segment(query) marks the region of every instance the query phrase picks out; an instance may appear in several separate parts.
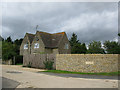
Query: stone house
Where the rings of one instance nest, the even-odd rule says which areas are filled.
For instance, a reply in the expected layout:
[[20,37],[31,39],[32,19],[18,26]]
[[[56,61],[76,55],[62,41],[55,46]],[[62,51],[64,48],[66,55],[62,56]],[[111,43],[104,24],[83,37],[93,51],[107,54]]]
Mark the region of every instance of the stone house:
[[52,34],[44,32],[38,31],[37,30],[36,34],[32,34],[26,33],[26,34],[20,47],[20,55],[31,54],[69,54],[71,53],[71,49],[69,41],[65,32],[56,33]]

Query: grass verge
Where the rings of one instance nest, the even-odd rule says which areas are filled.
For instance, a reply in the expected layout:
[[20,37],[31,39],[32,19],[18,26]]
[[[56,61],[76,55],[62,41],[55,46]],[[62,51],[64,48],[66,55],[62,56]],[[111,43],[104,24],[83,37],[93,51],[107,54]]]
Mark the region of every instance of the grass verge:
[[89,73],[77,72],[66,71],[60,70],[48,70],[46,71],[40,71],[42,72],[46,72],[57,73],[70,74],[80,74],[93,75],[105,75],[109,76],[120,75],[120,71],[118,72],[113,72],[105,73],[107,72],[97,73]]

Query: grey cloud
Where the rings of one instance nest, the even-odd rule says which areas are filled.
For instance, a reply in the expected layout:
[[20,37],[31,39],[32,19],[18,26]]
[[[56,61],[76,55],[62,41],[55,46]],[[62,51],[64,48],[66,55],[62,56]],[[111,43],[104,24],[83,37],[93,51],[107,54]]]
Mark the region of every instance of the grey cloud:
[[102,41],[107,40],[112,40],[117,37],[117,3],[110,3],[106,2],[102,3],[97,2],[91,3],[84,3],[80,2],[76,3],[71,3],[65,2],[63,3],[4,3],[3,8],[3,15],[2,13],[3,19],[3,25],[2,23],[3,29],[3,35],[2,35],[4,38],[10,35],[13,39],[24,37],[25,33],[27,32],[34,33],[36,32],[35,27],[37,25],[39,25],[38,29],[44,31],[52,33],[63,31],[67,32],[69,39],[71,35],[74,31],[78,36],[79,40],[82,42],[89,42],[93,40],[98,40]]

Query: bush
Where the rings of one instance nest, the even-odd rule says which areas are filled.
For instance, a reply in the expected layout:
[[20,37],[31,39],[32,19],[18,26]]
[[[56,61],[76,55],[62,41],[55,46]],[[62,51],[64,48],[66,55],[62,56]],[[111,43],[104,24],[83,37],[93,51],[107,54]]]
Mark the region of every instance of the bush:
[[55,62],[47,60],[43,62],[45,66],[45,68],[49,70],[53,69],[53,63]]
[[32,67],[32,63],[30,61],[29,63],[26,67],[32,68],[30,67]]

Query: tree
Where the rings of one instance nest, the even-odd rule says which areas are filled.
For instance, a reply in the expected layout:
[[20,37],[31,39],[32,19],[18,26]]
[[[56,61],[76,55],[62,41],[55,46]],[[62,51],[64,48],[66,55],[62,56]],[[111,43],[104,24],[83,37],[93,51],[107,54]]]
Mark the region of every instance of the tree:
[[71,39],[70,38],[71,51],[72,54],[79,54],[84,53],[85,54],[87,50],[85,43],[81,44],[79,41],[78,39],[77,41],[77,35],[74,33],[73,32]]
[[120,44],[118,42],[114,41],[105,41],[104,43],[104,47],[108,54],[120,54]]
[[87,50],[85,43],[81,44],[82,43],[78,43],[74,44],[74,45],[71,50],[71,53],[74,54],[83,54],[81,53],[85,54]]
[[92,41],[88,46],[89,48],[87,53],[96,54],[104,54],[105,53],[104,48],[103,50],[100,40],[99,42],[95,41]]
[[14,42],[14,44],[18,45],[22,45],[21,44],[23,40],[23,38],[19,39],[16,39]]
[[19,55],[20,50],[20,46],[23,40],[22,37],[21,39],[17,39],[14,41],[15,49],[16,54]]
[[120,36],[120,33],[118,33],[118,36]]
[[72,47],[80,41],[78,40],[77,39],[77,35],[74,33],[73,32],[71,39],[70,38],[70,43],[71,47]]
[[16,55],[15,50],[15,45],[10,42],[2,42],[2,58],[3,60],[7,60],[11,59]]
[[11,42],[12,44],[12,40],[10,36],[4,41]]

